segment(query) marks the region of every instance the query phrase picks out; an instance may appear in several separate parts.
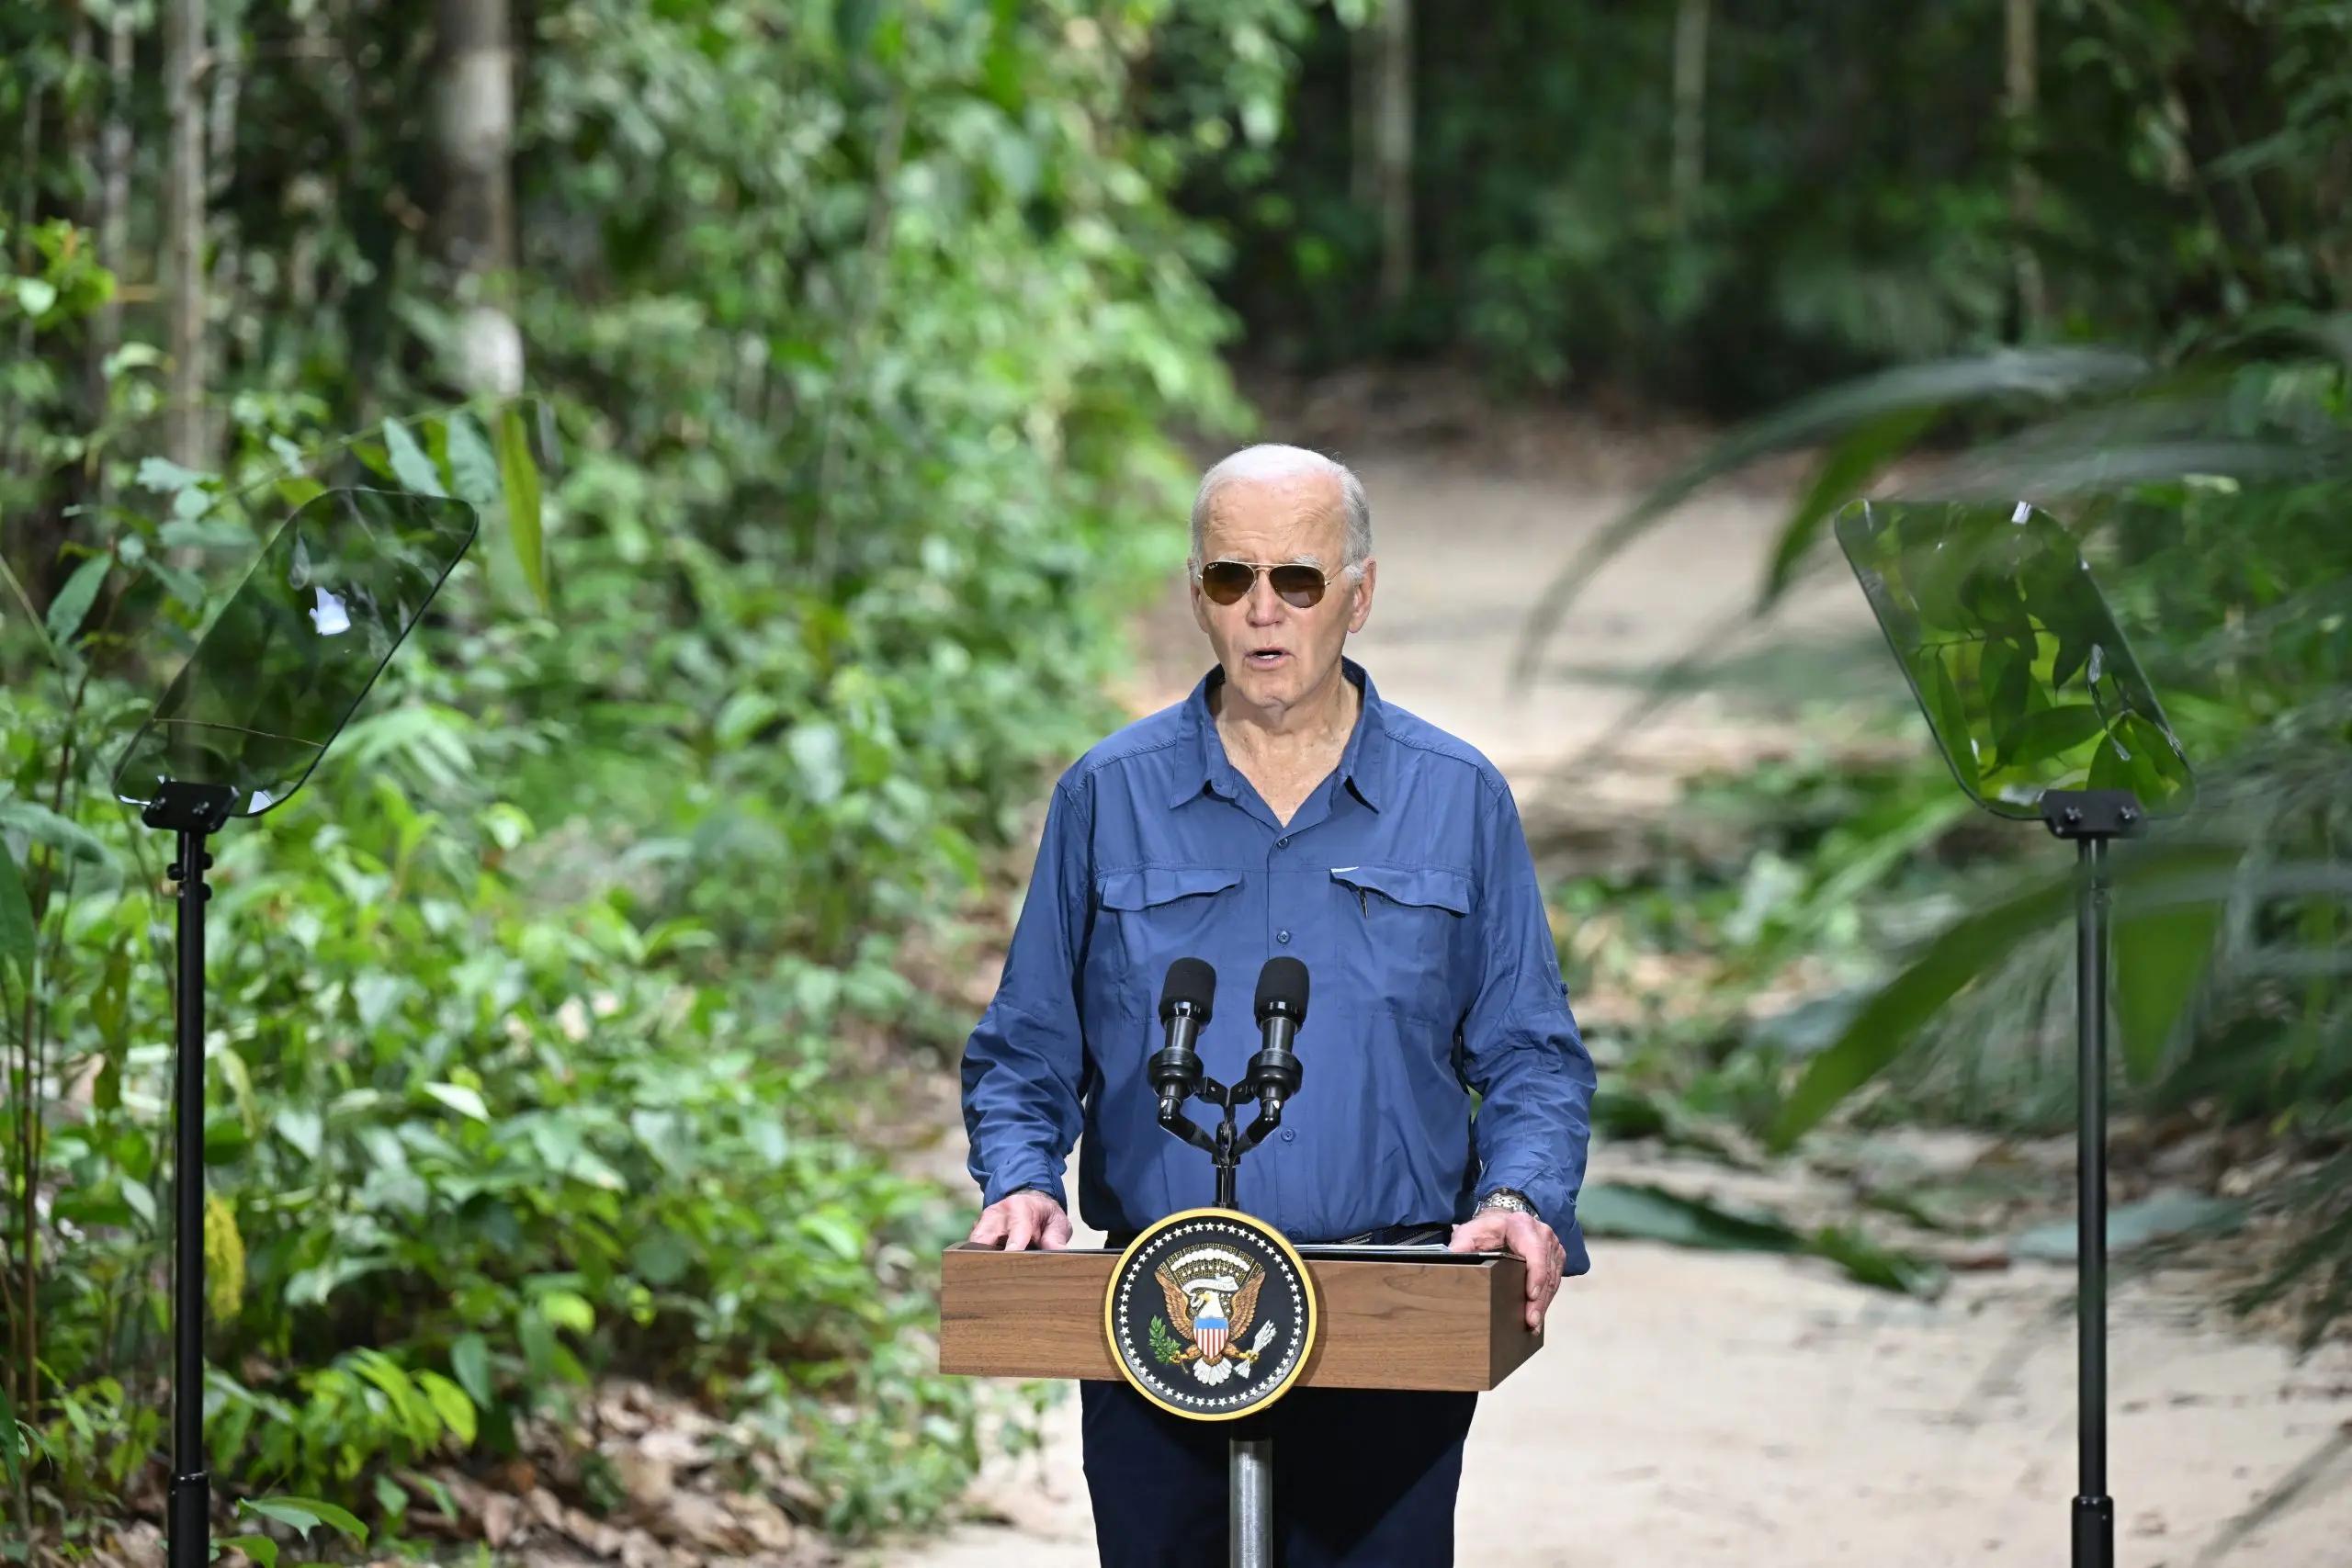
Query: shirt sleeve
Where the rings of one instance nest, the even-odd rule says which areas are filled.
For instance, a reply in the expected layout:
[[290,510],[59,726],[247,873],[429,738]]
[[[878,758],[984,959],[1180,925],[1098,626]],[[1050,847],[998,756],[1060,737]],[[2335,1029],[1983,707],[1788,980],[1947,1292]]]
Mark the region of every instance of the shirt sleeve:
[[1084,1053],[1077,989],[1091,921],[1091,803],[1072,792],[1067,778],[1054,791],[1035,869],[994,997],[967,1042],[961,1066],[961,1098],[970,1150],[967,1168],[981,1188],[983,1207],[1024,1186],[1043,1190],[1067,1207],[1062,1179],[1066,1161],[1081,1128]]
[[1464,1079],[1482,1097],[1474,1129],[1481,1168],[1476,1191],[1506,1186],[1524,1193],[1562,1240],[1569,1275],[1588,1272],[1590,1265],[1575,1212],[1587,1165],[1595,1067],[1574,1019],[1519,812],[1506,784],[1490,780],[1482,802],[1480,932],[1484,971],[1461,1032]]

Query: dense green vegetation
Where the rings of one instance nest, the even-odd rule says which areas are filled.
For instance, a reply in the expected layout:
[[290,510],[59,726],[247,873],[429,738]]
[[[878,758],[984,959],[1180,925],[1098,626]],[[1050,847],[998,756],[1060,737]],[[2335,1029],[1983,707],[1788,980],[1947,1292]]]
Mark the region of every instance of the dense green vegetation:
[[[497,529],[461,568],[329,762],[288,807],[220,840],[212,960],[209,1440],[231,1495],[322,1497],[391,1530],[439,1507],[437,1463],[537,1451],[594,1379],[645,1376],[758,1433],[733,1468],[796,1474],[811,1524],[846,1532],[930,1517],[977,1460],[970,1393],[929,1372],[924,1279],[954,1209],[845,1137],[862,1092],[843,1066],[923,1043],[902,938],[969,896],[1034,795],[1035,772],[1101,732],[1115,613],[1180,552],[1184,472],[1163,431],[1234,419],[1194,231],[1164,200],[1186,149],[1132,124],[1124,84],[1154,37],[1157,6],[1098,24],[1078,5],[926,9],[775,4],[646,7],[586,0],[529,8],[511,159],[521,266],[510,280],[459,276],[429,243],[437,189],[423,119],[441,85],[430,17],[397,5],[220,12],[212,85],[234,73],[206,220],[212,422],[197,460],[164,460],[163,238],[145,222],[169,176],[153,17],[132,7],[11,11],[0,100],[35,157],[6,178],[6,597],[0,597],[0,973],[8,1075],[0,1514],[17,1558],[32,1525],[71,1547],[160,1502],[170,930],[157,843],[108,801],[105,775],[144,704],[142,646],[185,647],[254,547],[220,499],[330,435],[461,394],[465,291],[503,285],[565,448],[546,483],[545,561]],[[116,119],[135,146],[125,248],[99,254],[93,150]],[[405,445],[456,482],[446,436],[412,420]],[[132,71],[109,81],[107,23],[132,33]],[[592,1461],[571,1501],[612,1497]],[[1216,77],[1201,112],[1239,112]]]
[[[2346,278],[2352,265],[2352,6],[2231,0],[1478,6],[1479,26],[1423,3],[1400,71],[1380,78],[1384,8],[1360,0],[739,0],[83,4],[0,17],[0,1553],[82,1550],[161,1502],[170,925],[158,842],[109,801],[106,773],[152,690],[253,554],[246,488],[339,448],[466,495],[466,441],[430,412],[499,388],[503,322],[560,434],[534,535],[502,484],[483,538],[303,794],[220,841],[212,972],[209,1440],[240,1518],[413,1538],[454,1476],[544,1462],[568,1503],[601,1511],[622,1485],[574,1421],[604,1379],[639,1377],[739,1426],[718,1469],[841,1534],[933,1518],[979,1457],[971,1393],[928,1372],[928,1261],[958,1216],[853,1135],[888,1068],[968,1024],[920,988],[1053,765],[1102,731],[1121,614],[1181,551],[1179,430],[1244,423],[1218,351],[1317,367],[1382,355],[1469,359],[1505,393],[1619,394],[1761,417],[1569,569],[1562,592],[1700,480],[1782,446],[1821,450],[1762,600],[1824,569],[1826,519],[1908,455],[1950,494],[2033,497],[2082,535],[2201,775],[2199,817],[2148,852],[2173,891],[2126,932],[2126,1106],[2255,1127],[2319,1159],[2277,1288],[2301,1283],[2316,1334],[2352,1303],[2352,1006],[2339,939],[2352,759]],[[1571,983],[1626,984],[1626,954],[1667,951],[1699,982],[1620,1034],[1600,1126],[1723,1148],[1732,1123],[1785,1141],[1833,1111],[2063,1129],[2069,1105],[2064,883],[2018,891],[2031,832],[1992,833],[1923,747],[1913,762],[1822,757],[1702,788],[1735,847],[1577,881],[1560,894]],[[511,11],[513,115],[492,147],[504,218],[450,127],[498,124],[457,45],[466,17]],[[209,17],[193,92],[170,91],[171,16]],[[1402,180],[1365,174],[1401,103],[1410,85]],[[1829,994],[1758,1022],[1748,1003],[1792,980]],[[1887,1283],[1913,1276],[1845,1239],[1848,1267]]]

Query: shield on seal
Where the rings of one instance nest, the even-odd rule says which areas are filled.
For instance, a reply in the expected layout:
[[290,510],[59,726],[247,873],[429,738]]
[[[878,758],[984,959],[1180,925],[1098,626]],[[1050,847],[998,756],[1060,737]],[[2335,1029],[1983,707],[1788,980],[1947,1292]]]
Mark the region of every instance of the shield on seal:
[[1195,1314],[1193,1321],[1195,1337],[1204,1359],[1214,1362],[1222,1356],[1227,1342],[1227,1325],[1224,1304],[1212,1294],[1208,1299],[1217,1303],[1205,1313]]

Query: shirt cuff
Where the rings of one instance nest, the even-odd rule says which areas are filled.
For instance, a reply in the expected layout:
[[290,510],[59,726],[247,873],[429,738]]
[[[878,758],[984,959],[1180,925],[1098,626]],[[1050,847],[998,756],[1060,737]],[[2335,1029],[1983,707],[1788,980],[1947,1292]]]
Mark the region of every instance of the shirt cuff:
[[1036,1189],[1051,1198],[1060,1207],[1068,1209],[1060,1171],[1047,1169],[1042,1162],[1010,1165],[1001,1171],[991,1172],[982,1183],[982,1208],[991,1206],[1014,1191],[1025,1188]]

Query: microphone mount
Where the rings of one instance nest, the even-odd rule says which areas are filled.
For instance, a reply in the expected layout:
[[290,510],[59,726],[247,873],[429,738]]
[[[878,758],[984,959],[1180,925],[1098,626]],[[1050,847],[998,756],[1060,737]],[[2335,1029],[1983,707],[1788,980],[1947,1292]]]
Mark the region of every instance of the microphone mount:
[[[1243,1077],[1229,1085],[1205,1073],[1189,1041],[1165,1048],[1152,1056],[1148,1074],[1159,1098],[1159,1121],[1167,1131],[1211,1155],[1216,1175],[1216,1206],[1235,1209],[1238,1160],[1280,1128],[1283,1103],[1299,1087],[1302,1068],[1288,1045],[1304,1016],[1304,985],[1296,1006],[1268,1008],[1261,994],[1259,1013],[1261,1030],[1270,1022],[1265,1046],[1254,1055]],[[1224,1112],[1213,1131],[1199,1124],[1185,1111],[1184,1101],[1194,1097]],[[1239,1108],[1255,1100],[1259,1112],[1245,1131],[1236,1124]]]

